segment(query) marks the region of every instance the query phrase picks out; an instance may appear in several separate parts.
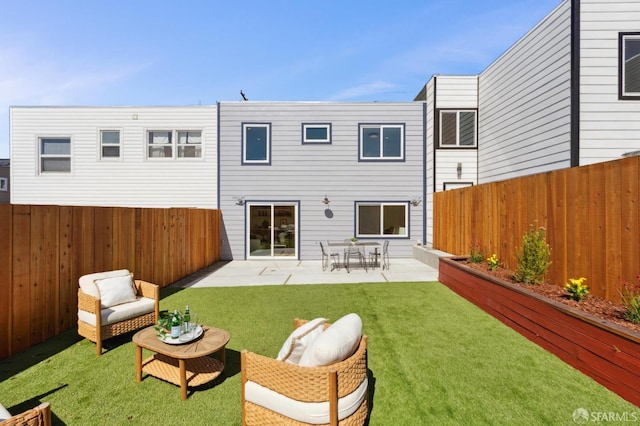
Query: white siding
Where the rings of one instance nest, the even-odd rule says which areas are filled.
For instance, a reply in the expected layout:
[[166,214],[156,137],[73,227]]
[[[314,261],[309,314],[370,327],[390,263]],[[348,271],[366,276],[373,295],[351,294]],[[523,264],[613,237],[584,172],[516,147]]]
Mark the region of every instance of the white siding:
[[[437,172],[435,180],[436,192],[443,191],[445,183],[470,183],[477,184],[477,151],[468,149],[448,149],[446,150],[438,150],[436,157],[436,168]],[[461,164],[461,174],[458,178],[458,164]]]
[[[150,207],[188,207],[217,208],[217,181],[216,106],[188,107],[11,107],[11,142],[12,204],[39,204]],[[190,158],[146,160],[146,134],[147,130],[202,130],[203,158]],[[71,138],[71,173],[51,174],[40,174],[38,170],[38,137],[67,136]],[[102,129],[121,130],[121,159],[100,159],[100,133]]]
[[[222,248],[224,258],[245,259],[245,206],[237,205],[236,198],[242,196],[248,201],[299,201],[299,259],[319,259],[321,254],[318,241],[349,239],[355,232],[355,201],[406,202],[423,194],[423,136],[422,103],[357,103],[251,102],[223,102],[219,104],[220,124],[220,206],[223,212],[225,243]],[[358,162],[359,123],[405,123],[405,162]],[[241,126],[243,122],[271,123],[272,145],[271,165],[241,165]],[[423,239],[423,203],[416,207],[409,205],[409,239],[390,239],[390,256],[395,257],[410,257],[416,240]],[[301,144],[301,123],[332,123],[332,143],[319,145]],[[326,195],[330,201],[328,214],[326,206],[321,201]]]
[[453,108],[457,109],[474,108],[478,108],[478,76],[447,76],[446,75],[433,77],[437,80],[436,87],[436,108]]
[[570,1],[564,1],[535,27],[492,64],[479,77],[479,182],[483,183],[562,168],[570,166],[570,102],[571,6]]
[[434,186],[432,181],[434,177],[435,159],[434,121],[435,113],[435,85],[436,77],[432,77],[425,88],[426,96],[427,113],[426,122],[426,178],[424,183],[426,191],[426,235],[424,245],[428,246],[432,246],[433,242],[433,200]]
[[606,0],[581,0],[581,11],[580,53],[581,57],[580,120],[580,166],[619,158],[623,153],[640,149],[640,100],[618,100],[618,32],[636,32],[640,30],[640,1]]

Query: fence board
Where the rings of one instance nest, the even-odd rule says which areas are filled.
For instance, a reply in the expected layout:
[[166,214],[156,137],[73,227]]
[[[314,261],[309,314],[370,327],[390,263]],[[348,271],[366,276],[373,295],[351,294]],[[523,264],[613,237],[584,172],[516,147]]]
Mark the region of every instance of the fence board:
[[0,311],[0,359],[8,357],[53,336],[77,326],[77,285],[79,276],[98,271],[126,268],[134,272],[136,278],[153,282],[163,287],[219,260],[221,215],[218,210],[182,209],[154,209],[98,207],[2,205],[0,209],[0,280],[0,299],[8,306]]
[[547,275],[547,281],[563,286],[569,278],[585,276],[593,294],[614,301],[619,301],[620,278],[633,281],[640,270],[640,156],[614,161],[550,172],[434,194],[434,248],[458,255],[467,255],[472,241],[481,241],[484,254],[496,253],[509,269],[517,269],[517,250],[521,247],[523,234],[536,222],[547,229],[547,239],[552,251],[552,263]]

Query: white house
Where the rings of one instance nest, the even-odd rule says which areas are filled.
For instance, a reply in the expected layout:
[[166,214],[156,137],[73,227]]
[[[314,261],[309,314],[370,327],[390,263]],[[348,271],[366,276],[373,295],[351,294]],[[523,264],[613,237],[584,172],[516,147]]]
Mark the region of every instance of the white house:
[[217,106],[195,106],[191,107],[10,107],[10,117],[12,204],[40,204],[151,207],[192,207],[217,208]]

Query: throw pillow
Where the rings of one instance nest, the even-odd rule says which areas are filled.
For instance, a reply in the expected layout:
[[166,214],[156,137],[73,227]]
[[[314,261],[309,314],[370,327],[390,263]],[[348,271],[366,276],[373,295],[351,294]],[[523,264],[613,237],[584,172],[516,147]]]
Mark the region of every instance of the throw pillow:
[[309,321],[292,332],[283,345],[276,359],[282,361],[286,361],[290,363],[297,364],[309,343],[319,336],[322,332],[326,319],[324,318],[316,318],[316,319]]
[[339,319],[328,328],[307,347],[300,360],[298,365],[311,367],[318,366],[326,366],[346,359],[356,351],[362,336],[362,320],[357,314],[351,313]]
[[95,283],[99,290],[101,302],[101,309],[136,300],[136,293],[134,289],[132,274],[122,276],[95,280]]

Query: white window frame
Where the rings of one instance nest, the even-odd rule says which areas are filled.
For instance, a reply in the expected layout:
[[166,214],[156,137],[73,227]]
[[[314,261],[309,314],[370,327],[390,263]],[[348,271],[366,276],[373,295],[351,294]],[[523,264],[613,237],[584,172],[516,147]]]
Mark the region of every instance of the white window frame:
[[[122,156],[122,150],[121,131],[118,129],[102,129],[99,131],[100,139],[100,158],[103,160],[119,160]],[[118,144],[105,144],[104,139],[104,133],[118,133]],[[104,155],[105,148],[113,148],[118,147],[118,155],[114,156]]]
[[[640,43],[640,32],[634,32],[632,33],[619,33],[619,99],[626,100],[636,100],[640,99],[640,90],[636,91],[627,91],[626,88],[627,72],[626,49],[627,48],[626,41],[635,41]],[[634,65],[638,64],[636,68],[639,71],[633,75],[639,80],[640,80],[640,53],[634,56]],[[636,85],[640,87],[640,81],[638,81]]]
[[[271,165],[271,123],[264,123],[248,122],[246,123],[242,123],[242,165]],[[247,130],[252,127],[258,127],[266,129],[266,136],[265,159],[257,160],[253,160],[247,159]]]
[[[72,170],[72,160],[72,138],[69,136],[40,136],[37,138],[38,150],[38,170],[39,174],[70,174]],[[44,154],[42,149],[43,147],[43,140],[64,140],[68,141],[69,147],[69,154]],[[60,159],[69,158],[69,170],[49,171],[43,169],[43,159],[54,159],[57,158],[62,158]]]
[[8,192],[8,178],[0,177],[0,191],[6,192],[7,190]]
[[[439,130],[438,134],[439,138],[438,143],[439,148],[477,148],[478,141],[477,120],[477,111],[472,109],[463,109],[459,110],[439,110]],[[461,122],[460,117],[461,113],[474,113],[474,119],[473,127],[474,131],[474,141],[473,145],[460,145],[460,124]],[[443,144],[443,130],[444,126],[442,124],[443,114],[452,114],[456,113],[456,139],[455,144]]]
[[[359,161],[404,161],[405,149],[406,144],[405,139],[405,124],[391,124],[369,123],[361,123],[359,126]],[[384,143],[383,138],[385,129],[400,129],[400,152],[399,156],[384,156]],[[377,156],[364,156],[364,130],[370,128],[378,128],[381,141],[379,145],[379,152]]]
[[[159,129],[148,129],[146,132],[146,140],[145,144],[146,150],[146,159],[153,161],[162,161],[178,159],[182,161],[187,160],[198,160],[203,158],[203,129]],[[200,133],[200,141],[198,144],[194,143],[182,144],[179,141],[180,135],[184,133]],[[180,154],[180,147],[192,146],[196,146],[200,145],[199,156],[185,156]],[[151,135],[154,133],[166,133],[170,139],[169,143],[157,144],[151,144]],[[162,147],[171,149],[171,155],[157,157],[149,155],[152,147]]]
[[[358,238],[390,238],[405,239],[409,238],[409,202],[389,202],[355,201],[355,236]],[[380,207],[380,229],[378,234],[360,234],[360,206],[371,206]],[[398,232],[403,231],[403,233],[393,234],[395,233],[386,234],[384,231],[384,208],[390,206],[400,206],[404,207],[404,216],[405,226],[403,230],[400,227]]]
[[[200,130],[177,130],[175,139],[176,145],[176,154],[178,158],[189,159],[193,159],[202,158],[202,146],[203,148],[202,140],[202,136],[203,132]],[[188,147],[195,147],[195,151],[199,154],[195,156],[186,156],[180,153],[180,148],[185,148]],[[189,135],[199,133],[199,142],[189,142]],[[187,143],[180,143],[180,135],[187,133]]]
[[[331,123],[302,123],[302,144],[331,144],[332,134],[332,127]],[[319,139],[309,138],[307,134],[307,129],[326,129],[327,135],[325,139]]]

